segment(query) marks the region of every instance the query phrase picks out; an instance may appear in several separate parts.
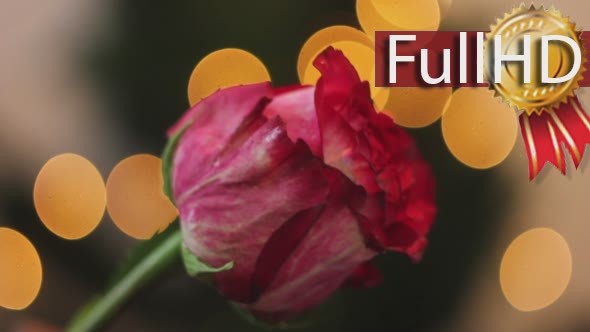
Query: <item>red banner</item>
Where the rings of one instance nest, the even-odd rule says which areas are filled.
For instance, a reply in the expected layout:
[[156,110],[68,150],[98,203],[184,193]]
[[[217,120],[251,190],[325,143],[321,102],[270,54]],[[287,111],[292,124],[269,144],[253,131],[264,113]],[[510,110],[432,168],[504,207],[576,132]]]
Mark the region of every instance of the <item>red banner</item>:
[[529,161],[529,176],[531,180],[537,176],[547,162],[553,164],[565,175],[565,163],[563,145],[567,148],[576,168],[580,165],[584,152],[586,144],[590,144],[590,118],[581,106],[577,97],[572,97],[567,104],[562,104],[557,110],[545,111],[540,114],[527,115],[523,113],[519,118],[522,136],[524,140]]

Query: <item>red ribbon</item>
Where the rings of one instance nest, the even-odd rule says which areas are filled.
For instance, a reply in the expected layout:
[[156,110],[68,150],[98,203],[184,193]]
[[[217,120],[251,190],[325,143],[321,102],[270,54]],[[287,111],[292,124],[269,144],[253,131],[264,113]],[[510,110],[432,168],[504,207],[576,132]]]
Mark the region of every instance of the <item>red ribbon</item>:
[[529,180],[534,179],[548,162],[552,164],[565,174],[566,170],[564,154],[562,143],[566,147],[573,159],[576,169],[580,165],[584,152],[586,144],[590,144],[590,117],[581,106],[577,97],[572,97],[568,103],[562,105],[556,110],[544,111],[540,114],[521,114],[519,119],[521,131],[525,144],[529,162]]

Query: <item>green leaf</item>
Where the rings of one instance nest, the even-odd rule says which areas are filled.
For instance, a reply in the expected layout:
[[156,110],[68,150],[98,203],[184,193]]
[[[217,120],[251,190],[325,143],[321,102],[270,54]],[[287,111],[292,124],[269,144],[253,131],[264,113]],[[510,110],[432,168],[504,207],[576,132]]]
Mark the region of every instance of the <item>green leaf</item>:
[[182,137],[186,130],[190,125],[189,123],[168,140],[167,144],[164,149],[161,159],[162,159],[162,168],[164,183],[164,192],[170,199],[174,204],[174,199],[172,193],[172,183],[171,179],[173,163],[174,154],[181,137]]
[[231,261],[222,266],[218,268],[212,267],[203,262],[197,257],[184,245],[182,247],[182,256],[185,267],[187,272],[190,276],[195,277],[205,273],[215,273],[223,271],[231,270],[235,264]]

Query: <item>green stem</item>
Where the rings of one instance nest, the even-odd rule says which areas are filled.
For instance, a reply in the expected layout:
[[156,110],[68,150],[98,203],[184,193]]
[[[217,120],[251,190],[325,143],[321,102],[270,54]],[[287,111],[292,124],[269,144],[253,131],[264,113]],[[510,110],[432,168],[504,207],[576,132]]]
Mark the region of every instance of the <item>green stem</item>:
[[70,323],[64,331],[73,332],[84,332],[97,331],[102,327],[123,307],[126,302],[144,286],[174,265],[178,261],[181,254],[181,242],[182,240],[180,230],[174,230],[170,235],[166,234],[164,238],[155,247],[149,248],[147,252],[124,273],[109,290],[81,310]]

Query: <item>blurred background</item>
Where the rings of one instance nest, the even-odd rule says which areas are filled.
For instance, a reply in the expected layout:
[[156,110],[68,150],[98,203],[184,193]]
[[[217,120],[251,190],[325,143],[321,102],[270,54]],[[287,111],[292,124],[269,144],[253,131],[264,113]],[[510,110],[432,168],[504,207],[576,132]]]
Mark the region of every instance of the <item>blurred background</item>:
[[[187,80],[198,61],[213,50],[234,46],[255,53],[266,65],[276,86],[297,83],[297,54],[307,38],[321,28],[337,24],[358,27],[354,0],[159,1],[69,0],[0,0],[0,227],[14,228],[29,238],[41,256],[45,274],[40,294],[30,307],[20,312],[0,308],[0,331],[49,331],[63,326],[78,308],[106,286],[110,274],[138,241],[127,238],[110,221],[107,214],[98,229],[82,241],[68,241],[51,234],[38,219],[32,202],[32,188],[38,171],[50,157],[66,152],[79,153],[93,162],[105,178],[120,159],[139,153],[160,154],[166,142],[165,131],[189,107],[186,94]],[[416,137],[426,159],[431,163],[438,179],[439,216],[430,236],[431,244],[421,264],[412,264],[405,256],[390,254],[379,257],[377,262],[386,277],[382,286],[371,290],[343,290],[326,304],[321,320],[304,331],[330,331],[575,332],[590,331],[590,242],[589,209],[590,175],[583,162],[582,170],[563,177],[554,169],[546,169],[534,183],[527,180],[526,157],[520,138],[507,160],[495,169],[480,171],[466,167],[454,158],[443,141],[439,121],[428,127],[410,131]],[[241,320],[215,291],[184,275],[180,266],[177,273],[140,295],[110,327],[110,331],[254,331],[258,329]],[[566,239],[572,253],[573,271],[568,288],[555,303],[537,312],[520,312],[505,299],[498,280],[500,261],[508,245],[522,232],[535,227],[552,227]],[[489,30],[489,24],[519,2],[505,1],[448,0],[440,30]],[[577,0],[555,0],[553,4],[576,22],[581,29],[590,29],[590,4]],[[590,107],[590,93],[581,89],[582,103]]]

